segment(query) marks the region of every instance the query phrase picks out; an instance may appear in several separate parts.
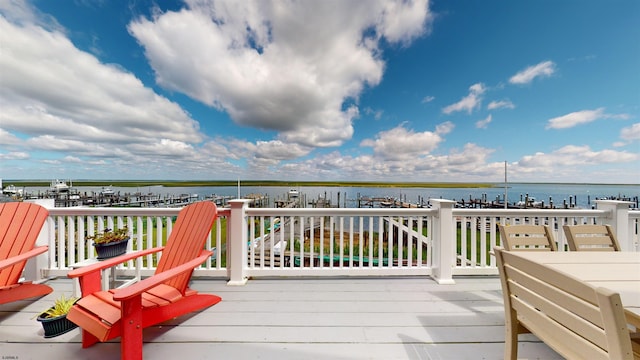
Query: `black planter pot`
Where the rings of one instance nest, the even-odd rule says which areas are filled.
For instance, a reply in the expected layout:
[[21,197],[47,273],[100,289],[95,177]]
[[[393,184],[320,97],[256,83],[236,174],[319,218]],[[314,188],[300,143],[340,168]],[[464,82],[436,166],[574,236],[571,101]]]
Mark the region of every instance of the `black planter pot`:
[[99,244],[94,243],[94,246],[97,252],[97,259],[102,260],[110,258],[121,255],[125,253],[127,249],[127,245],[129,238],[116,242],[106,243],[97,243]]
[[66,333],[78,327],[75,323],[72,322],[67,319],[66,314],[58,317],[50,318],[43,317],[42,314],[37,317],[37,321],[41,322],[44,330],[44,338],[49,338],[58,336]]

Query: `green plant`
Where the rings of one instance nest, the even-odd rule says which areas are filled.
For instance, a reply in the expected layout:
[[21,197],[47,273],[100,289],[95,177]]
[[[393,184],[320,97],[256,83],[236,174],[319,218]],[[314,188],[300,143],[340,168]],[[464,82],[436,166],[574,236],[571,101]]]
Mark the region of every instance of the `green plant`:
[[41,313],[39,317],[46,318],[53,318],[61,316],[66,315],[78,299],[79,298],[73,297],[66,297],[63,293],[59,298],[55,300],[54,306]]
[[123,228],[114,230],[109,229],[105,229],[103,233],[98,233],[92,236],[87,237],[87,239],[91,240],[96,244],[105,244],[113,242],[117,242],[129,238],[128,227]]

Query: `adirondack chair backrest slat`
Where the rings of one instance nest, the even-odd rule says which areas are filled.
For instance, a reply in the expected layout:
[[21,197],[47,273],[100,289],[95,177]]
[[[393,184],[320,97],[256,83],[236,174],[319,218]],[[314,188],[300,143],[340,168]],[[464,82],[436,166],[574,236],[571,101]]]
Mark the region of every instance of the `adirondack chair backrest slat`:
[[[5,259],[22,254],[33,249],[38,236],[45,221],[48,215],[48,211],[44,208],[36,204],[21,202],[0,203],[0,259]],[[0,270],[0,287],[17,283],[21,275],[26,264],[26,260],[7,268]]]
[[[204,248],[204,246],[217,215],[217,207],[211,202],[200,202],[186,207],[182,209],[174,226],[164,249],[157,268],[156,273],[160,273],[166,270],[173,268],[197,257]],[[193,272],[191,272],[170,280],[166,283],[184,293]]]

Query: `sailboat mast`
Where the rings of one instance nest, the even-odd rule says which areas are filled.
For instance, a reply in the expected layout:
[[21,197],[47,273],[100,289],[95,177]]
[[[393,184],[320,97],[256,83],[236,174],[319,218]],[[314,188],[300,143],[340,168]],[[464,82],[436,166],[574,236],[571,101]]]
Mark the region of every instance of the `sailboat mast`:
[[507,161],[505,161],[504,164],[504,185],[504,209],[506,209],[508,208],[507,197],[508,188],[507,175]]

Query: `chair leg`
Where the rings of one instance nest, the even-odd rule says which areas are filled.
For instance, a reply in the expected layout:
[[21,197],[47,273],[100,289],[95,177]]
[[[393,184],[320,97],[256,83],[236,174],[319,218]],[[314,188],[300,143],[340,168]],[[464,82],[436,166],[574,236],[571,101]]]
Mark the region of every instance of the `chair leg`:
[[99,339],[89,332],[85,330],[82,330],[82,346],[83,348],[87,348],[97,343]]
[[518,334],[520,333],[519,329],[519,324],[515,315],[511,316],[505,323],[505,344],[504,359],[513,360],[517,360],[518,346]]
[[125,301],[122,301],[121,306],[122,315],[121,322],[122,326],[121,345],[121,359],[126,360],[142,360],[143,348],[143,337],[142,310],[141,293],[139,295]]

